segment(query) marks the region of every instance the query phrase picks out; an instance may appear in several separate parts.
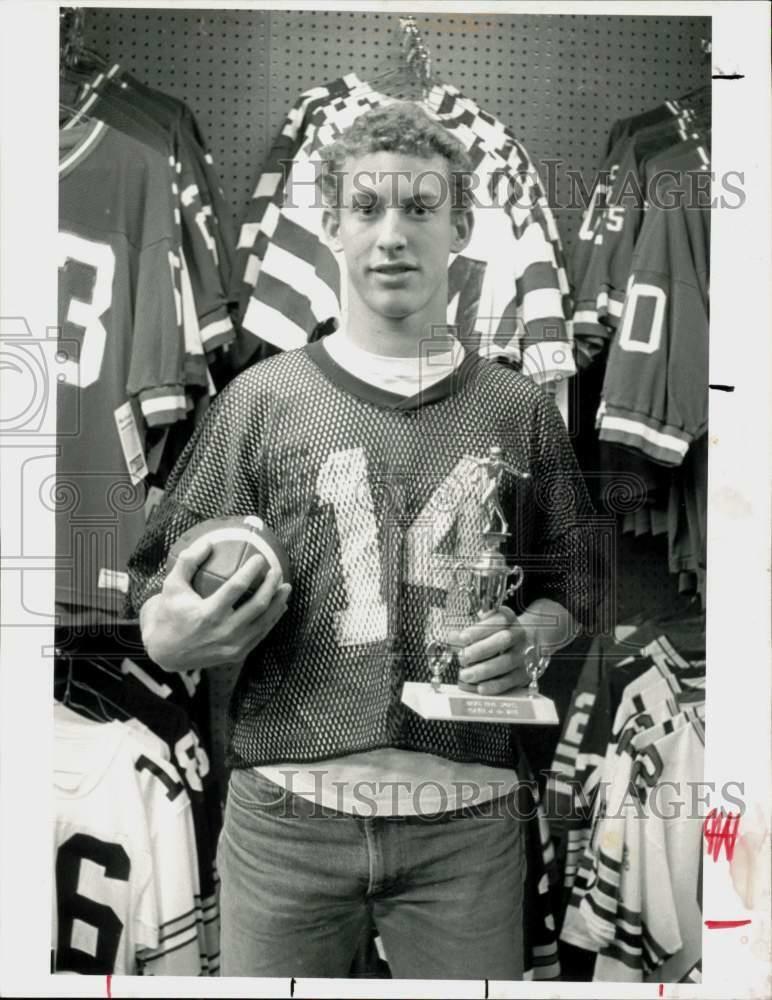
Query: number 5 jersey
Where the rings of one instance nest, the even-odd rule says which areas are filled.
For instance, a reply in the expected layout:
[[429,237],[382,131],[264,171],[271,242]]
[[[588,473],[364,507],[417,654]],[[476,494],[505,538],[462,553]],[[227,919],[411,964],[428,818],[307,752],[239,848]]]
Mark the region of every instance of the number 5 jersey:
[[127,581],[125,570],[128,556],[143,529],[148,433],[185,417],[185,352],[178,287],[179,247],[172,198],[170,166],[162,153],[98,121],[60,131],[59,196],[59,329],[57,380],[58,454],[55,498],[57,549],[57,602],[120,612]]

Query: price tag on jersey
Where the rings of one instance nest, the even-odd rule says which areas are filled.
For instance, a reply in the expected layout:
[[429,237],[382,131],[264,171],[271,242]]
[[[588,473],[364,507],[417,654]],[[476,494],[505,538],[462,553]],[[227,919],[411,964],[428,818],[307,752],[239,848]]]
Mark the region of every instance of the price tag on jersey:
[[164,491],[158,487],[155,486],[151,486],[148,491],[144,507],[144,512],[145,520],[148,521],[151,515],[160,502],[164,495]]
[[149,472],[145,457],[141,439],[130,403],[128,401],[114,411],[114,416],[127,470],[133,484],[137,484],[145,478]]
[[113,570],[105,568],[100,568],[97,586],[100,589],[105,589],[116,590],[123,594],[127,594],[129,589],[129,578],[128,573],[121,571]]

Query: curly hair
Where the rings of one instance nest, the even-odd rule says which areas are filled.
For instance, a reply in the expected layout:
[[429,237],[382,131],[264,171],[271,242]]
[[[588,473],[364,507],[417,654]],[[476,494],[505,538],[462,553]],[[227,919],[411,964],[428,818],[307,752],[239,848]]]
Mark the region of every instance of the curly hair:
[[345,159],[377,152],[396,152],[426,159],[439,156],[446,160],[447,166],[452,210],[464,210],[470,206],[469,181],[473,172],[472,163],[461,143],[442,126],[433,120],[419,106],[407,101],[400,101],[362,113],[335,141],[320,149],[321,161],[319,181],[324,202],[328,207],[337,207],[340,203],[340,183]]

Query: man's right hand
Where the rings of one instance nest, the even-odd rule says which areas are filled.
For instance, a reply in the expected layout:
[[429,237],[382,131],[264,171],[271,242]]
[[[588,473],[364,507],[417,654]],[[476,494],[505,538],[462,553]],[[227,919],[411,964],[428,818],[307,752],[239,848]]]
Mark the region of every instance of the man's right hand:
[[211,552],[211,542],[200,539],[181,553],[165,580],[162,591],[147,600],[140,610],[140,625],[144,644],[150,658],[164,669],[171,672],[242,663],[250,651],[259,644],[285,612],[291,588],[289,584],[279,584],[280,574],[275,570],[270,570],[256,592],[235,610],[233,606],[244,596],[265,568],[265,561],[261,555],[253,556],[211,596],[202,599],[190,585],[197,570]]

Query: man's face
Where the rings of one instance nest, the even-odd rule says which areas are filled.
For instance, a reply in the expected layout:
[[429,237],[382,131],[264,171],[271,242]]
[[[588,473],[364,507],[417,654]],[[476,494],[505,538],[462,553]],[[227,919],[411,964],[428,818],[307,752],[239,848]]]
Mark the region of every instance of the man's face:
[[344,252],[350,285],[350,293],[374,320],[380,317],[399,321],[412,316],[430,323],[444,323],[447,309],[447,276],[449,254],[463,249],[471,234],[471,213],[452,212],[447,162],[440,155],[429,159],[394,152],[378,152],[346,160],[340,189],[341,203],[337,210],[325,209],[324,226],[332,248]]

